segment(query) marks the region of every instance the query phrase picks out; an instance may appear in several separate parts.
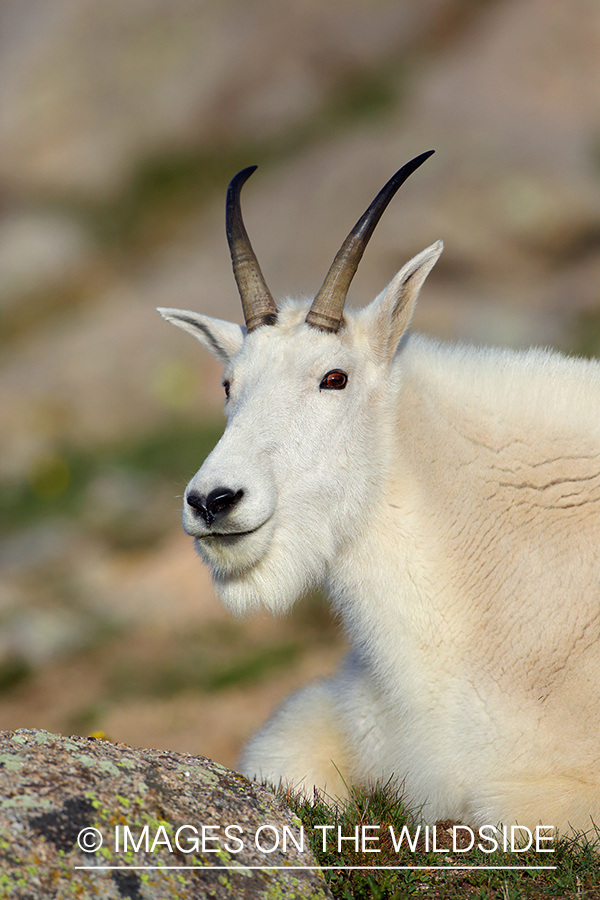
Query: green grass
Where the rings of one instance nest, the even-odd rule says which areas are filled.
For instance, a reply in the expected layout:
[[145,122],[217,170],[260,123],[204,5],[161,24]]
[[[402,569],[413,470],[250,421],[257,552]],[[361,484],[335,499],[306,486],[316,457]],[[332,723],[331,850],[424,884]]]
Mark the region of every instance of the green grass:
[[[349,801],[337,808],[318,795],[307,801],[290,792],[283,792],[283,798],[300,818],[311,841],[317,864],[324,866],[386,866],[383,870],[344,871],[340,868],[324,872],[329,886],[335,900],[396,900],[407,897],[423,896],[437,900],[469,897],[505,900],[570,897],[580,900],[598,900],[600,893],[599,844],[562,839],[553,844],[555,853],[505,853],[500,850],[490,854],[477,849],[465,853],[452,852],[452,837],[445,832],[453,823],[437,823],[437,846],[450,848],[449,852],[428,852],[421,836],[414,852],[404,842],[397,853],[390,837],[390,826],[397,838],[406,825],[412,838],[420,824],[422,836],[424,827],[417,816],[408,812],[397,790],[388,785],[369,792],[352,788]],[[354,836],[356,826],[376,826],[365,833],[380,838],[370,844],[371,848],[380,849],[380,853],[356,853],[352,842],[342,842],[342,852],[338,851],[337,834],[338,825],[343,836]],[[556,866],[555,870],[484,870],[480,867],[489,866]],[[321,825],[333,825],[335,830],[330,832],[324,851]],[[475,870],[450,870],[450,865],[477,866]],[[418,870],[416,866],[443,866],[447,868]],[[406,870],[394,870],[392,866],[408,866]]]

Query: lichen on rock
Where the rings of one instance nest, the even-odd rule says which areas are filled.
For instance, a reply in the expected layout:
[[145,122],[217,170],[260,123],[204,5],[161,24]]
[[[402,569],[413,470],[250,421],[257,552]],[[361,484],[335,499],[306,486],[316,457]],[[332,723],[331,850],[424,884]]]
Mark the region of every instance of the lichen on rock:
[[65,737],[36,730],[0,732],[0,897],[12,900],[61,900],[74,897],[141,900],[241,897],[250,900],[265,898],[316,900],[330,896],[321,872],[308,867],[316,865],[307,840],[302,847],[300,822],[270,791],[205,758],[159,750],[141,750],[92,738]]

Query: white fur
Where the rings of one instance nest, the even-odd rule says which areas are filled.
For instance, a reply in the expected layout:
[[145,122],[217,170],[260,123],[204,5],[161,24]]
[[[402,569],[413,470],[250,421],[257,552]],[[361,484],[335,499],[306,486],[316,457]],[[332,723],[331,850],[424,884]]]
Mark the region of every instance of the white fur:
[[[186,328],[228,364],[225,376],[231,384],[227,430],[186,490],[207,493],[219,484],[244,491],[243,499],[218,526],[219,538],[186,506],[183,524],[212,570],[215,585],[226,605],[238,613],[261,605],[276,613],[286,609],[311,586],[324,583],[354,647],[342,671],[293,695],[248,745],[241,764],[246,775],[343,796],[346,784],[393,778],[404,784],[406,800],[431,820],[451,817],[475,826],[500,822],[585,829],[600,818],[600,364],[538,350],[521,352],[443,345],[406,333],[420,286],[442,249],[438,243],[411,261],[372,304],[361,312],[347,312],[337,335],[306,326],[307,303],[284,303],[275,326],[264,326],[247,336],[236,326],[192,313],[163,309],[164,317]],[[345,390],[318,390],[324,373],[341,368],[349,375]]]

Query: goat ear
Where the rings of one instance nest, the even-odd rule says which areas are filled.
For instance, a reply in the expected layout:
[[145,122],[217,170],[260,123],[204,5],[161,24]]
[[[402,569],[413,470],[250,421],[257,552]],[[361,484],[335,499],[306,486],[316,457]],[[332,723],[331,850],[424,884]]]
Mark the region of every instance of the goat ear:
[[167,308],[158,308],[158,312],[166,320],[188,332],[198,339],[205,347],[226,365],[240,350],[245,336],[245,328],[239,325],[222,320],[206,316],[190,311]]
[[401,339],[408,329],[421,288],[427,276],[437,261],[443,249],[443,242],[440,240],[418,254],[403,267],[379,296],[364,310],[363,314],[367,320],[371,339],[375,349],[384,359],[391,359]]

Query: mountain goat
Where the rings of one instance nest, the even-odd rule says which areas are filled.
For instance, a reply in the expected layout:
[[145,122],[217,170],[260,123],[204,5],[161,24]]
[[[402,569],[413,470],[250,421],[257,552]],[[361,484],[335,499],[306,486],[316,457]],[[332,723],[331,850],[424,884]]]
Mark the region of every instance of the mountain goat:
[[370,305],[358,311],[344,310],[345,295],[373,230],[398,187],[431,154],[426,152],[402,168],[384,187],[344,242],[313,302],[273,302],[242,222],[239,191],[255,167],[240,172],[230,184],[227,199],[227,234],[247,327],[186,311],[160,308],[162,317],[189,332],[223,362],[228,423],[223,436],[185,490],[183,525],[212,572],[215,588],[225,604],[236,613],[262,607],[280,614],[314,585],[325,585],[353,647],[340,671],[293,694],[247,746],[240,766],[246,775],[311,791],[314,785],[333,796],[344,796],[347,784],[397,779],[409,804],[431,821],[448,817],[477,827],[502,822],[586,830],[600,815],[600,364],[535,349],[522,352],[441,344],[407,331],[420,288],[443,249],[439,241],[413,258]]

